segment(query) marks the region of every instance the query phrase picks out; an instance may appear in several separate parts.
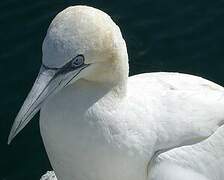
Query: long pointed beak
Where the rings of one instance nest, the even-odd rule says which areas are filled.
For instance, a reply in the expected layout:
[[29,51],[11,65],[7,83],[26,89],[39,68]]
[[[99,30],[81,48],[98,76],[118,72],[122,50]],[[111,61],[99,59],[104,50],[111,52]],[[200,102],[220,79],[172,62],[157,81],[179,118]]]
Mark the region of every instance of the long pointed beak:
[[53,70],[47,69],[42,66],[39,73],[37,78],[30,92],[25,100],[23,105],[20,110],[15,120],[11,129],[10,134],[8,138],[8,144],[10,144],[10,143],[15,136],[20,132],[33,117],[39,110],[41,105],[46,97],[51,93],[49,91],[50,85],[54,79],[57,70]]
[[43,66],[41,66],[41,68],[37,78],[30,92],[25,100],[23,105],[20,110],[15,120],[11,129],[10,134],[8,138],[8,143],[9,145],[12,140],[27,124],[40,109],[42,104],[44,103],[46,99],[55,94],[61,89],[67,85],[79,74],[81,70],[85,68],[85,67],[80,68],[76,70],[71,73],[63,73],[61,74],[59,69],[50,69]]

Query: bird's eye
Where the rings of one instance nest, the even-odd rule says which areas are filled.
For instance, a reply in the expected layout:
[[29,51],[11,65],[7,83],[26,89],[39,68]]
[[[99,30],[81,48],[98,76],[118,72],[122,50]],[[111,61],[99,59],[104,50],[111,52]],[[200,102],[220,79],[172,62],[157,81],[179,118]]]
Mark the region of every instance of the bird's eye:
[[72,61],[72,65],[71,63],[72,67],[78,67],[82,65],[83,63],[84,65],[84,56],[83,55],[80,55],[76,56]]

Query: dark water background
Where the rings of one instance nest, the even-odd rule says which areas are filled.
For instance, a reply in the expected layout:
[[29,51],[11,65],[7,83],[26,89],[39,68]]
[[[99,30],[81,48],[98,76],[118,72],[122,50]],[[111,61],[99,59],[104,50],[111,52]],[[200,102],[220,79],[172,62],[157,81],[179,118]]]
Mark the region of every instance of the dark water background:
[[41,45],[45,35],[48,26],[55,15],[66,7],[78,4],[85,4],[99,8],[110,14],[115,22],[120,26],[127,44],[130,58],[130,75],[144,72],[161,71],[175,71],[189,73],[202,76],[218,83],[224,86],[224,0],[218,0],[202,1],[194,0],[118,0],[97,0],[93,1],[87,0],[80,1],[72,0],[41,0],[37,1],[27,0],[0,0],[0,80],[1,84],[0,89],[0,180],[38,180],[43,173],[51,168],[43,146],[39,132],[38,121],[38,115],[33,120],[13,142],[10,146],[6,145],[8,134],[13,121],[18,111],[36,76],[41,63]]

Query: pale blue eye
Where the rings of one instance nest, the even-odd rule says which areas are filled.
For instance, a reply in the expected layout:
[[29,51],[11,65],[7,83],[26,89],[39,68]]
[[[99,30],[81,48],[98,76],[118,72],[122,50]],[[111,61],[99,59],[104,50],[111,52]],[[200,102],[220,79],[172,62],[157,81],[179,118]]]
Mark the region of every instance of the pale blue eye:
[[78,67],[84,64],[84,56],[83,55],[80,55],[76,56],[72,62],[72,67]]

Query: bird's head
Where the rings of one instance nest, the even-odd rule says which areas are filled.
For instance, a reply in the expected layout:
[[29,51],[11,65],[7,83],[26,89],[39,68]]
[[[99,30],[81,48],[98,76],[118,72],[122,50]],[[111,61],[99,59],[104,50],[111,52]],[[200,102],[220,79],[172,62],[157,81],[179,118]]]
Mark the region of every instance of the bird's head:
[[124,41],[119,28],[107,14],[95,8],[84,6],[74,6],[66,9],[57,15],[49,26],[42,48],[43,56],[41,69],[35,82],[30,92],[18,114],[15,120],[9,136],[8,143],[18,134],[39,110],[46,99],[54,95],[65,87],[76,82],[77,80],[82,79],[89,81],[114,85],[125,84],[128,74],[128,56],[125,41]]

